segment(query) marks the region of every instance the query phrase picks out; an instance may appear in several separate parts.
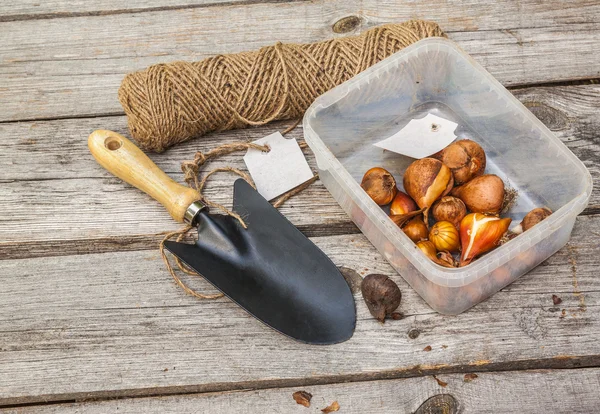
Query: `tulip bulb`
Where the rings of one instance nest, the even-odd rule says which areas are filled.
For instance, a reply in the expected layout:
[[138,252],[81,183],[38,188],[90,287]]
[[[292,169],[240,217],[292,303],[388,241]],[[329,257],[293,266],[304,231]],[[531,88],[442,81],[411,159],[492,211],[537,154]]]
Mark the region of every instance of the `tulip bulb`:
[[514,233],[519,234],[529,229],[543,220],[553,213],[547,206],[542,208],[536,208],[532,210],[525,216],[520,225],[511,230]]
[[430,241],[421,241],[415,244],[417,245],[417,246],[427,257],[432,258],[437,258],[437,249],[436,249],[434,244]]
[[397,192],[396,182],[391,173],[384,169],[379,167],[375,167],[368,170],[363,177],[361,184],[361,186],[376,203],[381,206],[391,203]]
[[454,142],[440,152],[433,156],[440,160],[451,169],[454,179],[455,185],[461,185],[469,181],[474,178],[483,174],[486,166],[486,156],[482,146],[471,140],[465,139]]
[[390,207],[390,215],[400,215],[409,213],[413,211],[417,210],[417,206],[413,200],[405,193],[401,191],[397,191],[397,193],[394,198]]
[[461,221],[467,213],[466,207],[463,201],[458,198],[450,196],[443,197],[435,203],[432,209],[433,216],[436,221],[447,221],[453,223],[457,229],[459,226]]
[[403,180],[404,188],[408,194],[424,212],[424,222],[428,223],[428,212],[430,208],[436,200],[450,192],[454,184],[453,176],[449,168],[440,161],[433,158],[424,158],[415,161],[408,167],[404,175]]
[[437,255],[437,251],[435,245],[430,241],[421,241],[415,244],[427,257],[437,264],[444,267],[455,267],[453,259],[451,262],[445,255],[441,260]]
[[460,266],[466,266],[476,257],[497,247],[504,234],[506,233],[511,222],[511,218],[506,218],[502,219],[495,216],[490,216],[479,213],[471,213],[463,218],[460,225],[460,238],[462,249],[462,253],[460,259]]
[[460,248],[459,232],[452,222],[445,221],[439,221],[430,230],[429,235],[429,239],[436,247],[437,251],[458,252]]
[[442,262],[441,265],[447,267],[458,267],[458,263],[453,256],[449,252],[443,251],[444,252],[439,252],[437,255],[439,261]]
[[475,213],[494,214],[499,214],[504,206],[505,188],[503,181],[496,175],[489,174],[477,177],[463,185],[453,189],[451,195],[462,200],[470,211]]
[[390,218],[397,226],[402,228],[408,221],[417,216],[421,214],[422,214],[423,210],[421,208],[420,210],[416,210],[405,214],[395,215],[394,214],[390,215]]
[[402,228],[404,232],[412,241],[416,243],[423,240],[426,240],[428,236],[428,231],[427,227],[421,218],[422,217],[415,217],[406,223]]

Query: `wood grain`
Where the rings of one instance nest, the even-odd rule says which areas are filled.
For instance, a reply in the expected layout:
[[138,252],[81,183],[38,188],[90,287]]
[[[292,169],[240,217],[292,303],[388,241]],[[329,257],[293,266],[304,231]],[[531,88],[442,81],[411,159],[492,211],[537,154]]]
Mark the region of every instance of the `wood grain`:
[[[338,400],[344,412],[427,412],[427,406],[455,400],[461,412],[595,412],[598,401],[599,369],[600,363],[600,280],[597,276],[600,229],[600,193],[595,190],[585,216],[578,217],[570,243],[527,275],[460,316],[443,316],[433,312],[357,230],[319,182],[285,204],[281,211],[337,263],[363,276],[374,272],[388,274],[402,289],[404,319],[381,325],[371,318],[359,293],[355,296],[358,314],[357,332],[349,342],[329,347],[310,347],[279,336],[226,299],[204,302],[185,295],[169,277],[155,248],[162,232],[178,228],[165,211],[147,197],[99,169],[84,144],[93,129],[108,128],[127,134],[116,91],[124,74],[158,62],[201,59],[210,55],[254,49],[277,41],[306,42],[333,37],[332,27],[340,18],[357,15],[359,24],[341,31],[349,35],[378,24],[416,18],[434,19],[469,53],[504,84],[519,87],[513,91],[587,165],[600,189],[599,86],[523,87],[530,85],[600,77],[600,57],[596,51],[600,28],[600,5],[597,1],[577,0],[566,4],[528,0],[486,3],[426,1],[408,4],[378,1],[162,0],[100,1],[25,0],[0,4],[0,136],[0,300],[0,406],[117,397],[150,397],[68,405],[22,406],[8,412],[232,412],[240,411],[309,412],[292,402],[291,392],[304,388],[314,393],[315,410]],[[173,177],[181,181],[180,162],[222,143],[259,138],[288,125],[284,122],[260,128],[210,135],[150,157]],[[216,202],[229,203],[232,177],[216,176],[206,194]],[[234,154],[208,166],[242,165],[241,156]],[[210,290],[201,279],[186,279],[195,289]],[[479,378],[464,384],[463,372],[477,372]],[[155,396],[199,392],[221,392],[203,395]],[[533,367],[562,370],[522,372]],[[430,375],[449,384],[442,388]],[[300,127],[289,135],[301,138]],[[552,295],[563,301],[555,306]]]
[[[77,413],[98,414],[117,412],[124,414],[151,413],[177,414],[188,413],[200,413],[223,414],[248,412],[282,414],[316,412],[334,401],[338,401],[341,413],[363,414],[368,413],[386,414],[407,413],[475,413],[479,414],[524,413],[576,413],[587,414],[597,411],[599,401],[598,392],[600,388],[600,368],[590,369],[479,373],[471,382],[465,382],[463,374],[446,374],[438,377],[449,385],[442,387],[430,376],[414,378],[291,388],[283,388],[249,391],[183,395],[164,397],[127,399],[97,402],[51,405],[0,410],[4,414],[62,414]],[[313,395],[310,411],[294,402],[291,394],[300,389],[305,390]]]
[[[186,295],[170,280],[157,251],[122,252],[1,261],[0,325],[0,404],[122,396],[134,396],[339,382],[344,381],[418,376],[434,373],[587,366],[600,364],[600,354],[597,344],[600,321],[600,280],[596,276],[600,247],[590,233],[600,233],[600,222],[596,216],[578,217],[571,243],[529,274],[464,314],[455,317],[440,315],[432,311],[360,234],[312,238],[336,264],[356,270],[360,274],[385,273],[398,283],[404,295],[400,309],[407,317],[381,325],[371,317],[359,293],[355,296],[359,316],[354,338],[336,346],[316,347],[297,343],[271,331],[226,299],[203,302]],[[196,279],[188,281],[197,289],[207,289],[206,283]],[[563,299],[559,307],[553,304],[552,293]],[[430,344],[432,352],[421,351]]]
[[[599,77],[600,55],[593,52],[599,34],[600,8],[597,4],[582,2],[562,10],[547,9],[532,1],[527,3],[530,14],[522,14],[521,2],[513,1],[506,7],[502,4],[482,8],[480,14],[468,6],[448,5],[446,16],[440,7],[425,4],[416,11],[389,3],[384,7],[371,0],[363,10],[362,3],[339,1],[298,2],[197,8],[102,16],[82,16],[63,19],[8,21],[0,23],[0,55],[2,59],[0,67],[0,121],[90,116],[122,113],[116,93],[123,76],[128,72],[144,68],[155,63],[179,60],[197,60],[219,53],[233,53],[257,48],[276,42],[311,42],[333,37],[332,26],[340,17],[358,13],[363,19],[358,31],[384,22],[395,22],[417,17],[436,19],[454,40],[504,84],[515,85]],[[488,16],[482,19],[463,16]],[[48,47],[48,39],[52,39],[52,47]]]
[[[155,247],[163,232],[175,230],[179,227],[158,204],[137,190],[115,178],[98,166],[87,149],[86,138],[95,129],[108,128],[127,135],[125,117],[113,117],[0,124],[0,131],[5,143],[0,154],[0,178],[3,195],[0,199],[0,257],[11,258],[121,250],[150,249]],[[525,88],[513,91],[584,163],[593,175],[596,190],[600,185],[600,144],[597,133],[600,128],[600,122],[596,113],[596,104],[600,99],[600,85],[582,85],[578,86]],[[321,236],[331,234],[356,233],[357,229],[321,183],[317,182],[284,204],[280,211],[309,236]],[[152,161],[176,179],[182,181],[180,162],[192,158],[196,150],[207,151],[225,143],[254,140],[286,127],[290,122],[280,122],[264,127],[213,134],[179,145],[163,154],[151,154]],[[210,200],[229,205],[231,201],[232,184],[237,176],[222,174],[210,179],[206,193]],[[227,165],[245,169],[241,153],[229,155],[206,166],[206,170]],[[587,212],[598,214],[600,207],[600,191],[594,190]],[[288,136],[302,140],[302,127],[297,127]],[[316,172],[314,157],[310,150],[305,150],[309,163]],[[17,201],[23,208],[15,208]]]
[[83,0],[68,1],[60,0],[53,0],[41,3],[34,1],[27,0],[18,4],[0,4],[0,21],[17,21],[37,19],[45,19],[68,18],[82,16],[103,16],[117,14],[151,12],[224,6],[235,5],[236,7],[252,5],[259,3],[280,3],[305,0],[177,0],[173,1],[157,0],[131,0],[125,3],[117,0],[106,0],[91,2]]
[[[566,4],[552,3],[546,4],[531,0],[478,3],[450,3],[427,0],[413,3],[400,8],[396,2],[372,0],[352,1],[328,0],[312,1],[320,9],[327,8],[337,10],[338,16],[355,15],[374,24],[378,21],[400,21],[410,19],[428,19],[436,21],[454,31],[466,31],[500,29],[520,27],[549,27],[566,24],[597,23],[593,16],[599,11],[597,2],[589,0],[575,0]],[[132,0],[125,2],[114,0],[103,0],[91,2],[83,0],[51,0],[43,2],[36,0],[22,0],[18,2],[1,2],[0,7],[0,21],[4,21],[69,17],[84,15],[100,15],[172,10],[177,9],[215,7],[233,5],[237,7],[251,5],[257,3],[298,2],[298,0]]]

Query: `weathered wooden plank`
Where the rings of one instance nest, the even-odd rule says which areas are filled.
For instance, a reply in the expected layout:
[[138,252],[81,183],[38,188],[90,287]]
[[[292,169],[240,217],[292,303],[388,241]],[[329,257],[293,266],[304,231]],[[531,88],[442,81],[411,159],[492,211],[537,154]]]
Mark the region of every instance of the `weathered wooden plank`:
[[[0,200],[0,257],[11,258],[148,248],[154,248],[162,232],[178,228],[161,206],[140,192],[108,174],[97,165],[87,150],[87,136],[93,129],[108,128],[127,135],[125,117],[112,117],[0,124],[0,132],[5,142],[0,153],[0,178],[3,196]],[[587,166],[593,175],[596,188],[600,188],[600,122],[595,111],[600,98],[600,84],[579,86],[515,89],[515,94],[563,140]],[[339,234],[358,231],[321,183],[317,182],[285,204],[280,211],[309,236]],[[160,166],[174,177],[181,179],[180,161],[193,158],[195,150],[208,151],[223,143],[253,140],[286,127],[290,122],[280,122],[265,127],[214,134],[176,146],[165,153],[150,155]],[[209,184],[206,194],[211,200],[230,204],[232,175],[218,175]],[[233,154],[207,165],[206,169],[227,165],[245,169],[241,154]],[[600,192],[594,191],[588,212],[597,212],[600,207]],[[302,127],[290,132],[291,137],[302,140]],[[313,154],[306,150],[310,165],[316,171]]]
[[[105,250],[107,244],[120,248],[124,247],[110,238],[123,237],[125,243],[136,249],[142,241],[154,246],[160,237],[159,233],[175,230],[179,227],[159,204],[144,194],[107,173],[95,161],[87,149],[87,135],[95,128],[110,127],[124,133],[125,117],[87,119],[83,128],[80,120],[65,120],[32,124],[16,124],[11,147],[17,150],[0,154],[0,165],[7,165],[2,186],[1,211],[7,212],[0,220],[0,244],[9,249],[13,243],[26,243],[25,250],[16,245],[17,251],[28,252],[41,241],[56,241],[82,240],[83,246],[71,245],[75,252],[89,251],[90,246]],[[288,201],[280,210],[295,224],[309,235],[319,235],[357,231],[346,215],[320,182]],[[157,163],[179,181],[183,180],[179,162],[192,158],[194,151],[200,148],[209,150],[224,143],[257,139],[275,130],[273,125],[266,128],[233,132],[223,136],[213,135],[207,140],[186,144],[163,155],[150,155]],[[204,194],[211,200],[231,206],[232,185],[237,176],[229,174],[220,174],[210,181]],[[244,169],[243,153],[229,155],[206,166],[206,171],[219,166],[230,165]],[[306,150],[311,167],[316,171],[314,159],[311,152]],[[301,139],[302,129],[298,128],[289,135]],[[56,252],[57,244],[52,243],[49,250]],[[12,125],[4,124],[1,128],[10,131]],[[18,204],[27,207],[19,209],[13,208]],[[35,134],[23,136],[22,131]],[[13,167],[19,172],[11,174]],[[287,124],[277,123],[281,127]]]
[[[500,29],[519,27],[549,27],[562,24],[596,23],[594,16],[598,11],[598,2],[587,0],[578,0],[563,4],[543,4],[532,0],[506,1],[501,4],[492,2],[484,4],[466,3],[449,4],[427,0],[414,3],[407,7],[399,7],[394,1],[367,0],[356,1],[313,1],[321,8],[336,8],[340,17],[352,14],[369,21],[400,21],[410,19],[430,19],[449,26],[453,31],[466,31]],[[61,0],[53,0],[42,2],[35,0],[24,0],[17,2],[3,2],[0,6],[0,21],[24,20],[46,18],[70,17],[82,15],[99,15],[125,13],[134,13],[161,10],[212,7],[235,4],[236,6],[257,3],[292,2],[297,0],[131,0],[125,3],[117,0],[105,0],[90,2],[82,0],[69,1]]]
[[[310,42],[333,37],[332,25],[338,18],[362,11],[362,4],[339,1],[332,2],[297,2],[253,5],[246,7],[212,7],[101,16],[83,16],[71,18],[4,22],[0,25],[0,55],[2,59],[0,67],[0,105],[3,109],[0,121],[4,121],[123,113],[115,93],[125,73],[156,63],[178,60],[196,60],[219,53],[229,53],[258,48],[276,41],[291,42]],[[456,11],[443,18],[429,12],[442,10],[437,6],[424,4],[418,13],[389,1],[384,8],[372,0],[370,8],[363,9],[361,30],[380,23],[403,20],[407,17],[439,18],[443,28],[450,33],[450,37],[481,63],[504,84],[511,85],[599,77],[600,55],[593,52],[600,29],[598,25],[600,7],[591,3],[578,11],[579,3],[568,9],[564,19],[558,16],[564,11],[541,11],[545,8],[531,2],[531,19],[525,17],[519,9],[523,2],[514,2],[506,8],[499,4],[488,11],[487,21],[507,19],[500,25],[483,24],[476,18],[477,12],[452,5],[446,6]],[[530,27],[531,21],[545,21],[540,27]],[[554,19],[575,25],[554,24]],[[47,39],[53,39],[50,48]]]
[[66,18],[80,16],[99,16],[112,14],[135,13],[154,11],[161,11],[193,8],[216,7],[226,5],[233,5],[240,6],[259,3],[270,3],[294,1],[303,1],[301,0],[178,0],[174,1],[156,0],[147,1],[143,0],[131,0],[123,3],[117,0],[106,0],[90,2],[83,0],[68,1],[60,0],[53,0],[41,2],[27,0],[16,4],[10,4],[4,3],[0,4],[0,21],[18,21],[36,19]]
[[[95,163],[87,148],[87,137],[94,129],[110,129],[129,137],[125,116],[104,117],[0,124],[0,134],[3,138],[3,149],[0,153],[0,181],[25,181],[107,177]],[[594,165],[600,158],[600,122],[597,115],[597,107],[600,102],[600,83],[574,86],[517,88],[510,91],[519,99],[567,145],[588,167],[594,174],[598,173]],[[284,131],[293,121],[282,121],[260,127],[214,133],[176,145],[163,154],[148,154],[164,171],[174,174],[181,173],[181,161],[192,158],[196,151],[208,151],[225,143],[256,140],[277,130]],[[244,165],[238,152],[213,162],[207,167],[234,164],[239,168]],[[287,135],[298,140],[303,140],[302,124]],[[309,161],[313,159],[311,151],[307,150]]]
[[[300,344],[272,332],[226,299],[204,302],[186,295],[170,280],[156,251],[122,252],[59,257],[0,261],[0,392],[0,404],[102,397],[209,391],[403,377],[449,372],[592,366],[600,364],[598,343],[600,328],[600,280],[596,276],[600,246],[591,234],[600,233],[600,219],[596,216],[579,217],[570,244],[516,283],[460,316],[445,316],[434,313],[360,234],[312,239],[336,262],[364,274],[376,272],[390,275],[400,286],[404,297],[400,309],[407,318],[382,325],[371,318],[360,295],[356,294],[358,321],[354,337],[343,344],[321,347]],[[194,287],[207,289],[202,280],[190,280]],[[559,307],[553,304],[552,293],[563,298]],[[422,351],[430,344],[432,352]]]
[[0,410],[1,413],[28,414],[76,413],[99,414],[116,411],[123,414],[152,413],[200,413],[223,414],[248,412],[259,413],[305,413],[310,411],[292,400],[292,395],[295,391],[304,390],[312,394],[310,412],[322,409],[336,400],[340,406],[340,413],[376,413],[380,414],[413,413],[488,413],[492,414],[509,413],[577,413],[586,414],[598,411],[600,382],[600,368],[585,369],[479,373],[469,382],[465,382],[465,374],[446,374],[438,377],[448,385],[442,388],[432,376],[413,378],[290,388],[283,388],[249,391],[183,395],[163,397],[127,399],[107,401],[28,407]]

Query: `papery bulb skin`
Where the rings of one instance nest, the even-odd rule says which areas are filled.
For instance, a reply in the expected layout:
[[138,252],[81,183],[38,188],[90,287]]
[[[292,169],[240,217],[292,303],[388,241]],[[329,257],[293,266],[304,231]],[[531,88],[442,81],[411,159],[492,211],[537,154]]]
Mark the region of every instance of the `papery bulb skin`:
[[438,258],[437,253],[438,255],[435,245],[431,241],[425,240],[427,241],[421,241],[415,244],[427,257],[435,263],[441,266],[451,268],[456,267],[453,259],[451,260],[445,258],[445,260]]

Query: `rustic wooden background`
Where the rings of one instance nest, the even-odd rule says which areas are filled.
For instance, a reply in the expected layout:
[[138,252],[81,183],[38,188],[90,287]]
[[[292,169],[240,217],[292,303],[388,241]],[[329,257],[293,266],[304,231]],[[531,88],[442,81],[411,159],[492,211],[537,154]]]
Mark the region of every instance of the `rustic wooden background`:
[[[317,347],[296,343],[272,332],[227,300],[200,301],[184,294],[169,277],[156,249],[162,233],[178,227],[151,199],[103,171],[89,155],[85,139],[96,128],[112,129],[127,136],[126,121],[115,93],[125,73],[159,62],[200,59],[211,55],[253,49],[276,42],[308,42],[356,33],[378,24],[416,18],[432,19],[525,104],[586,164],[600,188],[600,45],[600,1],[545,2],[518,0],[499,2],[471,2],[347,0],[280,1],[266,0],[74,0],[24,0],[0,3],[0,341],[0,413],[151,412],[162,413],[317,412],[337,399],[343,413],[450,412],[595,412],[600,402],[600,192],[594,191],[588,208],[579,216],[570,243],[529,274],[459,317],[438,315],[396,274],[351,222],[319,182],[284,205],[281,211],[336,262],[360,275],[376,272],[389,274],[402,288],[405,319],[381,325],[371,318],[358,292],[355,296],[359,315],[356,333],[350,341],[335,346]],[[176,179],[181,179],[180,162],[224,142],[256,139],[290,124],[285,121],[261,128],[213,134],[151,157]],[[230,203],[232,177],[219,176],[206,194],[217,202]],[[290,394],[302,388],[315,394],[310,410],[295,404]],[[242,157],[234,154],[211,165],[243,166]],[[198,289],[209,289],[202,280],[189,280]],[[476,373],[477,378],[465,383],[464,373]],[[301,127],[290,134],[301,139]],[[563,300],[554,306],[553,293]]]

